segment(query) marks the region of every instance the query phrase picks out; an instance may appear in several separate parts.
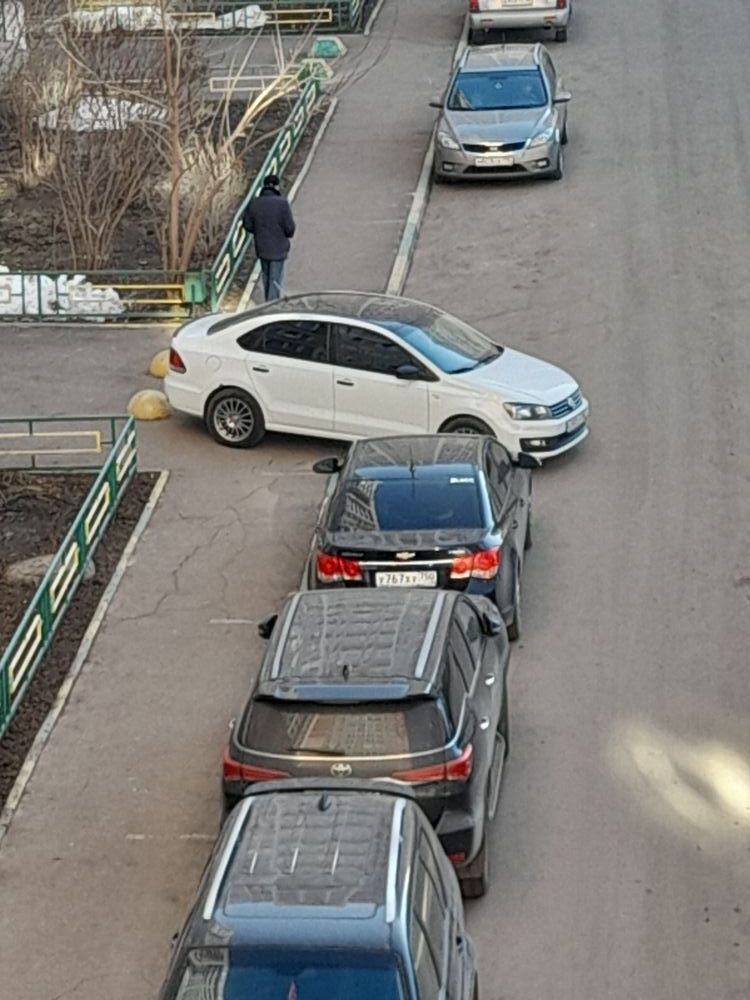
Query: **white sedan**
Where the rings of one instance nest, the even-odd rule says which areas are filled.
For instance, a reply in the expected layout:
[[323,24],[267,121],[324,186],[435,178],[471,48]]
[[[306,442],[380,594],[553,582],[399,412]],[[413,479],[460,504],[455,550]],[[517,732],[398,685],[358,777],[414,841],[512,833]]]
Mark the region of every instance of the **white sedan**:
[[283,298],[244,313],[205,316],[186,323],[173,337],[165,389],[173,409],[201,417],[216,440],[232,448],[257,446],[267,430],[347,440],[373,436],[416,433],[473,433],[494,435],[516,459],[522,451],[545,459],[569,450],[587,437],[588,404],[574,379],[559,367],[497,344],[464,322],[435,307],[405,298],[366,293],[322,292]]

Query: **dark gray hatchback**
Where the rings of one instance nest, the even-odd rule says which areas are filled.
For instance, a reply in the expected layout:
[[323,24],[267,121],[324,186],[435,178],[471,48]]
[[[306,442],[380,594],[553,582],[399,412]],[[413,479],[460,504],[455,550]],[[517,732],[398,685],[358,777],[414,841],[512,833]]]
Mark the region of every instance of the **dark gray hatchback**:
[[265,630],[272,638],[250,698],[233,729],[223,761],[223,788],[226,812],[257,782],[292,777],[383,778],[410,788],[435,828],[445,851],[456,866],[465,897],[482,896],[489,881],[486,827],[496,811],[509,743],[507,680],[509,642],[499,612],[488,599],[438,590],[367,589],[294,593]]
[[458,884],[427,820],[408,794],[378,782],[329,781],[270,783],[256,788],[233,813],[213,850],[185,924],[178,938],[159,1000],[351,1000],[478,1000],[474,947],[466,932]]

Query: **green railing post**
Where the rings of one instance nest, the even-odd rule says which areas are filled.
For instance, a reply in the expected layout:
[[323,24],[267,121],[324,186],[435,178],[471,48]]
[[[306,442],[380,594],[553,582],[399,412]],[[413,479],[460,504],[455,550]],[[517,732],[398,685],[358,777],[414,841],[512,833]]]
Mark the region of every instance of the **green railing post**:
[[4,732],[10,708],[10,697],[8,669],[6,665],[0,672],[0,734]]

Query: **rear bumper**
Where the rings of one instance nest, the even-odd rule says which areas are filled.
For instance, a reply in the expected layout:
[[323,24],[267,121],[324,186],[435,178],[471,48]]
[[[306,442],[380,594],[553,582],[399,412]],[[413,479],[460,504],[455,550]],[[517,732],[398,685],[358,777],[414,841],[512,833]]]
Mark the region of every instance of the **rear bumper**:
[[449,808],[443,811],[435,827],[437,835],[446,854],[453,862],[460,875],[460,869],[473,861],[480,849],[483,837],[483,818],[479,818],[469,811],[464,809]]
[[565,9],[558,9],[554,7],[498,10],[477,12],[470,14],[470,26],[473,31],[511,29],[550,28],[554,29],[566,27],[570,20],[570,4]]
[[205,405],[205,392],[188,381],[184,375],[168,374],[164,380],[164,390],[170,404],[174,410],[203,418]]

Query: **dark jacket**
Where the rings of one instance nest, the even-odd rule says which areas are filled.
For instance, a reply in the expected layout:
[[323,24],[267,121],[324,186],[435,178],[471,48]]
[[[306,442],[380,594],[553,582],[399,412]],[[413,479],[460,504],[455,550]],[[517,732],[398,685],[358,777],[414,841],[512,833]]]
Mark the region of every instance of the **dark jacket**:
[[253,235],[258,258],[268,260],[283,260],[288,256],[290,248],[290,239],[295,234],[295,224],[288,200],[274,188],[264,187],[258,196],[252,199],[243,216],[243,224],[247,232]]

